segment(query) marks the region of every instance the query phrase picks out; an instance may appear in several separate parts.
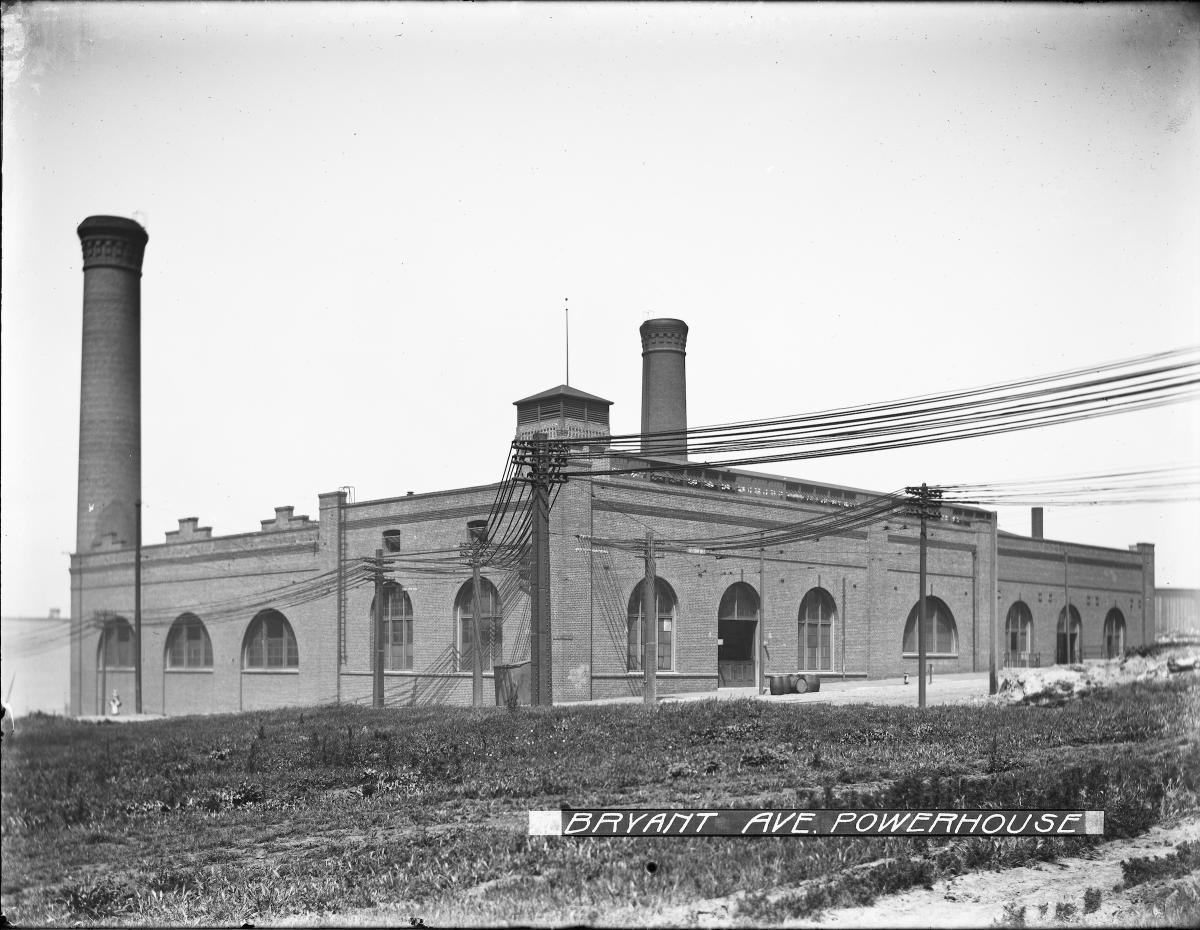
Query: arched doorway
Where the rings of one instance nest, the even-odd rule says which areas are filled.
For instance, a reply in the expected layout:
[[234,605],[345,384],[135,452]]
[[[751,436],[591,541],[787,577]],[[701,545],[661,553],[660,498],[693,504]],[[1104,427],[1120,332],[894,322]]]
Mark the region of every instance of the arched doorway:
[[1125,649],[1125,642],[1126,624],[1122,613],[1119,609],[1114,607],[1107,613],[1104,630],[1105,638],[1105,657],[1110,659],[1121,656]]
[[760,605],[759,596],[752,586],[744,582],[737,582],[729,587],[721,598],[718,610],[718,687],[751,687],[755,685],[756,647]]
[[1033,623],[1031,609],[1022,601],[1018,600],[1008,609],[1005,625],[1005,652],[1003,664],[1006,667],[1031,667],[1040,664],[1031,649],[1033,638]]
[[1079,612],[1073,605],[1069,605],[1069,624],[1068,620],[1068,608],[1065,607],[1060,611],[1057,628],[1056,664],[1077,664],[1082,661],[1082,650],[1081,621]]

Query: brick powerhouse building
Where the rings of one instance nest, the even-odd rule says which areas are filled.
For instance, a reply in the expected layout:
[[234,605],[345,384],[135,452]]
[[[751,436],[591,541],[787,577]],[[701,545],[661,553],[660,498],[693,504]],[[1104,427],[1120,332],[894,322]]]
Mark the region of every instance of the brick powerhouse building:
[[[399,555],[457,548],[470,521],[488,517],[498,486],[485,486],[353,503],[341,492],[320,493],[317,521],[279,506],[258,532],[219,537],[189,517],[161,543],[141,548],[143,708],[152,713],[218,712],[371,699],[372,586],[338,582],[345,568],[381,548]],[[663,553],[657,558],[660,694],[752,685],[757,681],[757,636],[763,636],[766,675],[803,669],[846,676],[889,677],[916,669],[917,527],[901,517],[764,552],[748,551],[716,558],[702,553]],[[590,538],[641,539],[649,526],[661,539],[711,537],[779,528],[849,508],[871,493],[735,469],[662,470],[679,462],[649,444],[640,459],[611,460],[636,473],[573,480],[563,486],[551,514],[551,577],[554,702],[638,694],[641,687],[639,627],[641,559],[637,552],[591,546]],[[130,220],[93,216],[80,225],[85,274],[78,543],[72,562],[71,711],[102,713],[114,688],[132,711],[135,506],[140,489],[138,365],[139,279],[146,232]],[[1102,656],[1153,638],[1154,546],[1118,550],[1045,540],[1036,511],[1032,538],[997,532],[994,513],[947,506],[929,531],[930,657],[940,672],[987,670],[993,622],[1000,664],[1045,664]],[[447,574],[414,573],[401,565],[387,591],[385,695],[388,704],[471,701],[471,589],[469,569]],[[685,323],[654,319],[643,325],[643,433],[686,427]],[[611,402],[564,385],[517,401],[516,434],[596,439],[595,453],[602,457]],[[516,573],[484,569],[482,627],[488,697],[492,666],[529,658],[529,596]]]

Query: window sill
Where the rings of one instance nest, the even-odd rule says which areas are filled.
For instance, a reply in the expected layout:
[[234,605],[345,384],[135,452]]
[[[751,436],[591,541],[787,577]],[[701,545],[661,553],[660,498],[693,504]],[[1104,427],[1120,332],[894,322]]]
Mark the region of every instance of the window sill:
[[[955,659],[959,658],[959,652],[947,653],[942,653],[926,652],[926,659]],[[906,652],[901,655],[905,659],[919,660],[919,654],[915,652],[911,653]]]
[[298,667],[292,667],[288,668],[242,668],[242,673],[254,675],[273,675],[277,674],[290,675],[298,675],[300,671]]

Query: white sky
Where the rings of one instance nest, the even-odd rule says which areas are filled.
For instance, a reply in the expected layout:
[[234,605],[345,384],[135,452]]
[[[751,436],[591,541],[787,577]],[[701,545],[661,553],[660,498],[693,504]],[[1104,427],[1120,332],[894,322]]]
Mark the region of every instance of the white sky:
[[[254,530],[283,503],[317,517],[317,493],[353,484],[360,500],[492,482],[500,477],[516,420],[511,401],[563,382],[563,298],[571,305],[571,384],[613,400],[613,431],[639,429],[641,322],[650,314],[688,321],[689,422],[698,425],[822,409],[1001,381],[1200,342],[1200,27],[1185,6],[856,5],[42,4],[10,7],[4,13],[2,611],[9,616],[69,607],[68,551],[74,546],[82,273],[76,226],[88,214],[139,215],[150,232],[143,281],[143,488],[146,543],[193,515],[219,535]],[[869,488],[1060,475],[1200,460],[1196,404],[985,440],[768,467],[775,472]],[[1048,509],[1046,536],[1113,546],[1155,541],[1159,584],[1200,586],[1200,504]],[[1001,529],[1029,532],[1026,509],[1001,510]]]

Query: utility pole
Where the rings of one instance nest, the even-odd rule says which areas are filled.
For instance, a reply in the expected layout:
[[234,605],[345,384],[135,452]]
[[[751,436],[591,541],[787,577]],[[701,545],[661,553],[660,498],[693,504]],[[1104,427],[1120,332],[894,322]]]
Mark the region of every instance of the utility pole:
[[552,656],[550,560],[549,492],[552,485],[567,481],[560,471],[566,465],[566,455],[562,443],[551,444],[542,433],[537,433],[531,441],[514,442],[514,461],[528,469],[524,479],[532,485],[532,559],[530,585],[531,607],[531,705],[552,705]]
[[[476,707],[483,706],[483,646],[481,634],[481,618],[483,614],[483,599],[480,568],[486,546],[488,542],[487,520],[468,520],[467,525],[467,542],[460,546],[460,555],[468,560],[471,566],[473,587],[472,636],[474,644],[472,660],[472,704]],[[490,632],[489,645],[494,650],[496,633],[494,625]],[[497,622],[499,618],[493,618],[493,623]]]
[[760,608],[759,612],[757,660],[758,670],[758,692],[761,696],[766,690],[765,646],[767,585],[765,574],[765,533],[760,538],[760,557],[759,562],[760,586]]
[[918,655],[919,707],[924,708],[926,704],[926,679],[927,657],[926,625],[927,551],[927,530],[925,513],[922,509],[921,518],[919,564],[919,591],[917,624],[918,628]]
[[135,539],[134,584],[135,589],[134,606],[135,631],[134,644],[135,690],[135,713],[140,715],[143,709],[142,698],[142,661],[141,568],[142,522],[141,511],[142,503],[140,499],[135,502]]
[[846,673],[846,638],[848,617],[847,600],[847,593],[846,588],[847,584],[845,576],[843,576],[842,583],[842,620],[840,634],[841,632],[841,656],[842,678],[845,681]]
[[346,593],[344,563],[345,559],[345,537],[347,492],[345,487],[338,489],[337,508],[338,520],[336,561],[337,567],[337,636],[335,670],[337,704],[341,704],[342,682],[342,668],[345,662],[345,647]]
[[383,549],[376,549],[374,568],[375,607],[374,612],[374,641],[375,645],[373,663],[373,707],[379,709],[384,707],[384,645],[383,641],[384,625],[383,621],[384,607],[383,566]]
[[978,637],[978,572],[979,560],[978,545],[972,547],[971,553],[972,559],[972,602],[972,615],[971,636],[972,648],[971,653],[972,665],[971,669],[973,673],[977,671]]
[[937,505],[931,502],[942,497],[942,491],[938,489],[930,489],[924,482],[919,488],[913,487],[906,488],[906,492],[915,501],[909,513],[920,517],[919,591],[917,625],[918,651],[918,703],[923,709],[926,705],[927,647],[927,620],[926,601],[927,579],[927,519],[940,519],[940,512]]
[[[1077,660],[1076,655],[1075,641],[1072,635],[1074,629],[1072,624],[1070,598],[1069,569],[1069,554],[1064,550],[1064,592],[1065,602],[1064,606],[1067,652],[1067,661],[1070,665],[1082,659]],[[1082,652],[1080,643],[1080,654]]]
[[473,597],[474,602],[473,617],[473,639],[474,643],[472,669],[472,703],[474,707],[481,707],[483,703],[482,656],[481,624],[480,619],[483,607],[479,561],[477,557],[472,559]]
[[533,494],[531,596],[531,702],[534,706],[552,705],[552,679],[550,635],[549,514],[548,487],[544,480],[544,454],[540,443],[533,472]]
[[[483,602],[480,573],[481,548],[487,541],[486,521],[468,521],[469,556],[472,570],[473,592],[473,618],[472,705],[480,708],[483,704],[481,616],[483,612]],[[494,639],[494,631],[489,640]]]
[[999,595],[998,584],[998,514],[993,514],[991,524],[991,601],[989,613],[989,694],[994,695],[998,693],[997,653],[997,620]]
[[652,705],[656,703],[656,678],[658,655],[658,630],[656,576],[656,567],[653,548],[653,533],[647,530],[645,546],[645,571],[642,600],[643,624],[642,636],[643,646],[644,704]]

